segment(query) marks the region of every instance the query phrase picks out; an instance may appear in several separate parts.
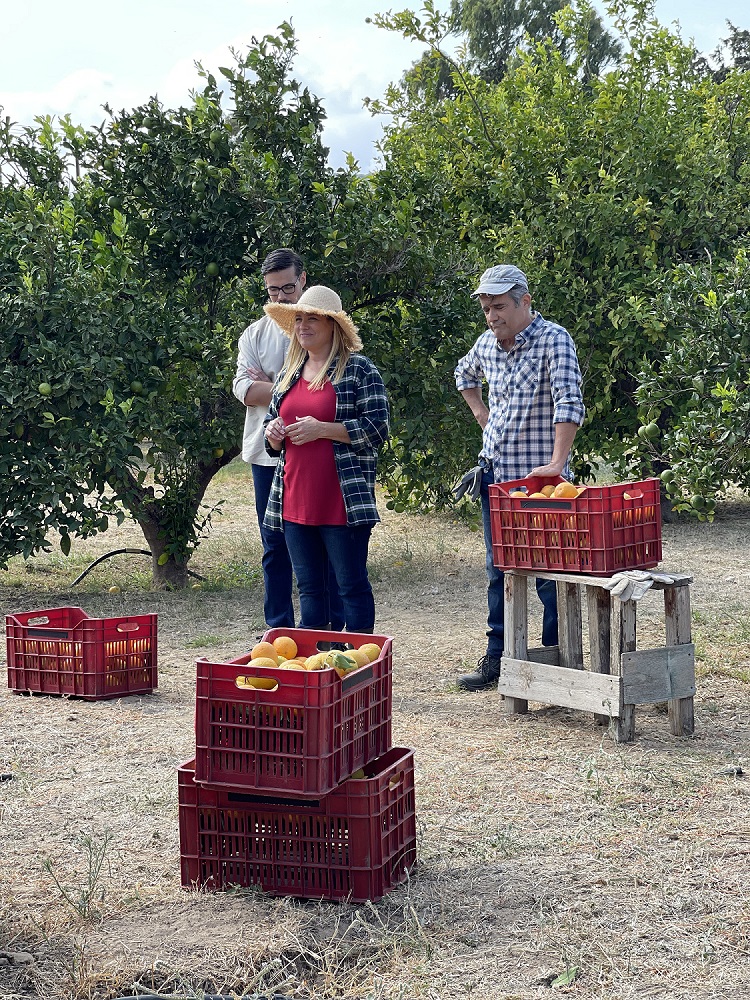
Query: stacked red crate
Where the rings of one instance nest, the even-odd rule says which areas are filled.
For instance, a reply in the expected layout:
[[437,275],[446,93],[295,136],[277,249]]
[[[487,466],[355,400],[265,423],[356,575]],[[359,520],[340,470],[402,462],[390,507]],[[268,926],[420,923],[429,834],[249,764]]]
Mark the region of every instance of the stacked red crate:
[[215,889],[256,884],[274,894],[359,901],[377,899],[403,879],[416,858],[413,751],[391,747],[392,682],[392,641],[389,637],[293,629],[275,629],[263,636],[268,642],[283,634],[294,639],[302,656],[333,645],[376,643],[382,648],[378,659],[340,678],[332,668],[313,671],[255,666],[248,655],[227,663],[197,661],[196,758],[179,769],[180,830],[183,885]]

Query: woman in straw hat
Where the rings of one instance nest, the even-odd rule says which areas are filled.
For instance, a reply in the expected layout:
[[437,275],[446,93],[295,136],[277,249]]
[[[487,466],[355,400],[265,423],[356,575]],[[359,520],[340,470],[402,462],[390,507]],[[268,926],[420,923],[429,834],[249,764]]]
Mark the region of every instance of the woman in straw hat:
[[284,530],[299,590],[302,628],[327,628],[327,574],[322,571],[326,553],[334,571],[344,608],[346,626],[349,632],[373,632],[375,619],[374,599],[367,572],[367,559],[371,530],[378,521],[374,491],[378,451],[388,436],[389,411],[385,387],[376,366],[360,352],[362,345],[356,326],[344,310],[337,292],[324,286],[311,286],[296,303],[268,303],[265,311],[291,339],[284,368],[276,379],[265,426],[266,447],[271,455],[279,455],[264,523],[269,529]]

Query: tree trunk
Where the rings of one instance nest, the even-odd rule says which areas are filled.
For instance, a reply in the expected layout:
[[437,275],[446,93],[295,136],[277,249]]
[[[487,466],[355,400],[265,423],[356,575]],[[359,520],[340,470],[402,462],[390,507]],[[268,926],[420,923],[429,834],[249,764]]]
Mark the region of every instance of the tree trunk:
[[161,535],[161,529],[158,523],[140,516],[138,520],[147,542],[152,556],[152,566],[153,586],[158,589],[182,589],[188,584],[188,561],[177,561],[174,556],[170,555],[166,562],[160,565],[159,560],[165,551],[166,541]]

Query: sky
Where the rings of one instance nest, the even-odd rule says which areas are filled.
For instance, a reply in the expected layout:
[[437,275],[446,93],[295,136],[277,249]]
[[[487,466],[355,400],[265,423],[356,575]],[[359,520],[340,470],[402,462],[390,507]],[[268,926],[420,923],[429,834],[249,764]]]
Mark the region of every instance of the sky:
[[[166,107],[188,103],[190,90],[200,85],[194,66],[196,60],[215,72],[219,65],[231,64],[230,47],[244,49],[251,39],[273,31],[284,19],[293,21],[299,50],[291,73],[323,101],[328,118],[324,135],[334,166],[342,165],[349,150],[365,170],[373,164],[382,124],[363,107],[364,97],[378,98],[421,54],[421,46],[365,22],[367,17],[386,10],[421,9],[421,0],[187,0],[29,0],[16,3],[0,0],[0,107],[3,115],[27,125],[39,114],[70,115],[76,124],[98,124],[105,118],[102,105],[107,102],[116,110],[134,107],[156,94]],[[679,20],[683,38],[692,38],[701,51],[710,52],[727,32],[726,20],[741,28],[750,28],[750,11],[745,0],[656,0],[655,14],[664,25]],[[437,0],[439,9],[448,9],[450,0]]]

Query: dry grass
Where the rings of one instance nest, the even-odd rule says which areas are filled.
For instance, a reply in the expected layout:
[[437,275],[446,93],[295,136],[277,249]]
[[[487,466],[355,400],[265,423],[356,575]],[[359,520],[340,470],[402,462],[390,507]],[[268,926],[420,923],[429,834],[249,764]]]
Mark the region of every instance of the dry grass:
[[[375,905],[322,904],[269,897],[253,889],[214,894],[180,889],[175,766],[192,752],[195,657],[238,656],[262,625],[262,596],[257,573],[259,550],[249,480],[237,474],[216,485],[213,496],[228,500],[193,568],[208,579],[202,591],[149,593],[146,557],[120,557],[100,565],[74,590],[69,584],[97,554],[142,541],[131,528],[76,547],[72,558],[43,557],[0,574],[0,597],[4,613],[76,603],[96,617],[154,611],[159,613],[159,693],[100,703],[0,693],[0,770],[15,776],[0,785],[0,997],[54,1000],[102,1000],[140,991],[193,997],[205,992],[380,1000],[480,998],[527,1000],[555,995],[613,1000],[677,997],[740,1000],[750,984],[750,798],[746,773],[750,768],[750,505],[740,500],[723,508],[715,525],[666,525],[664,566],[693,574],[694,637],[700,654],[695,737],[671,737],[665,716],[654,709],[638,710],[636,743],[619,747],[583,713],[537,706],[526,716],[506,716],[494,692],[466,696],[453,688],[455,673],[482,653],[484,611],[483,546],[478,535],[445,519],[389,515],[373,537],[372,558],[380,631],[394,636],[394,741],[416,749],[419,862],[412,879]],[[658,641],[659,613],[645,598],[638,622]]]

